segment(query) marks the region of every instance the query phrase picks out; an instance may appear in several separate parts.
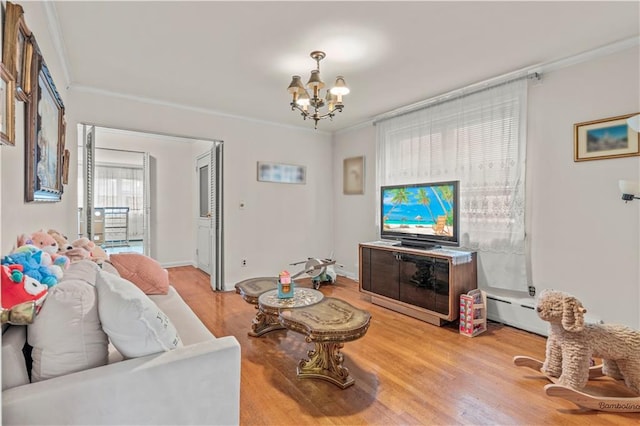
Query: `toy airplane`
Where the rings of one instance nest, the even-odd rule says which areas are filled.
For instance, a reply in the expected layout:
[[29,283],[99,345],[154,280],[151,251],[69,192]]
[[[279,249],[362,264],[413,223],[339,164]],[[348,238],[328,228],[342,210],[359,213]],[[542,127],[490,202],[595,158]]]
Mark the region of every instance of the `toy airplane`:
[[327,282],[331,284],[335,282],[337,275],[334,268],[336,261],[330,258],[324,259],[309,258],[305,261],[301,261],[289,264],[295,266],[304,263],[304,270],[299,272],[292,277],[292,279],[297,277],[305,273],[310,276],[312,280],[313,288],[317,290],[321,284]]

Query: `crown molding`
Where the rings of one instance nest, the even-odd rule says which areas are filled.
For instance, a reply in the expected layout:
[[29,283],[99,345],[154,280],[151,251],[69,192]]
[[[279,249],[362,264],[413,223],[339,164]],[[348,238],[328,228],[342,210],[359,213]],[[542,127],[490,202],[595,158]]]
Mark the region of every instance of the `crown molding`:
[[65,82],[66,82],[65,86],[68,90],[71,86],[72,78],[69,63],[67,59],[66,49],[60,28],[57,11],[54,2],[50,1],[46,1],[42,3],[47,19],[47,23],[50,35],[60,62],[64,76]]

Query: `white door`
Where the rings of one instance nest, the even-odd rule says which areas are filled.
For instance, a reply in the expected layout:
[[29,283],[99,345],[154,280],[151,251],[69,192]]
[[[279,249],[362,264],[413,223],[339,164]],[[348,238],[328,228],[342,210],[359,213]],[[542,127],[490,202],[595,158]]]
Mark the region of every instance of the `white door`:
[[198,268],[209,274],[212,274],[212,252],[213,230],[214,219],[212,189],[213,189],[211,155],[208,151],[207,153],[197,158],[196,173],[197,173],[198,199],[197,236],[196,261]]

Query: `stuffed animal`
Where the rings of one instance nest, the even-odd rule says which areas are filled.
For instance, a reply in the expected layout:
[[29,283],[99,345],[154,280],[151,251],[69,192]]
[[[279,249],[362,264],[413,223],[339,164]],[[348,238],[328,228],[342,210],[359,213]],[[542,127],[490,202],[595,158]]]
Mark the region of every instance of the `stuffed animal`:
[[72,242],[71,244],[74,249],[70,252],[77,253],[81,253],[87,258],[97,263],[101,263],[103,261],[108,259],[108,256],[105,251],[87,238],[83,237]]
[[42,303],[48,292],[48,287],[29,276],[24,274],[22,265],[2,265],[0,273],[1,275],[1,304],[2,308],[9,309],[21,303],[31,301],[35,301],[38,306]]
[[[48,254],[32,245],[25,245],[18,248],[8,255],[3,257],[1,261],[1,265],[22,265],[24,274],[50,287],[56,284],[62,276],[61,268],[52,268],[51,259]],[[60,276],[56,275],[57,272]]]
[[584,317],[586,310],[578,299],[566,293],[553,290],[543,290],[539,297],[536,310],[541,319],[550,323],[550,331],[546,347],[546,357],[542,369],[545,374],[559,378],[558,383],[576,389],[584,388],[588,380],[591,357],[602,358],[604,374],[617,379],[623,379],[626,385],[640,394],[640,332],[622,325],[608,324],[585,324]]
[[41,230],[28,235],[24,234],[18,237],[17,242],[17,247],[28,245],[32,245],[49,254],[53,264],[56,265],[62,269],[66,269],[69,265],[70,261],[67,257],[58,253],[59,249],[59,246],[55,238],[42,230]]
[[54,238],[58,245],[58,254],[62,254],[68,250],[74,248],[68,240],[66,236],[57,231],[53,229],[49,229],[47,232],[50,236]]

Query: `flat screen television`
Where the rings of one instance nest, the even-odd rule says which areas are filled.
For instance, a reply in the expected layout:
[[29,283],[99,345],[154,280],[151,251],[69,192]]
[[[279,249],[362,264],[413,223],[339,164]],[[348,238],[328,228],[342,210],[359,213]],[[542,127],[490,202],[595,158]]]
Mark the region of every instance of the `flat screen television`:
[[443,245],[450,246],[459,246],[459,181],[438,182],[387,186],[381,187],[381,206],[380,235],[381,239],[396,240],[404,246],[408,246],[424,248],[435,248]]

